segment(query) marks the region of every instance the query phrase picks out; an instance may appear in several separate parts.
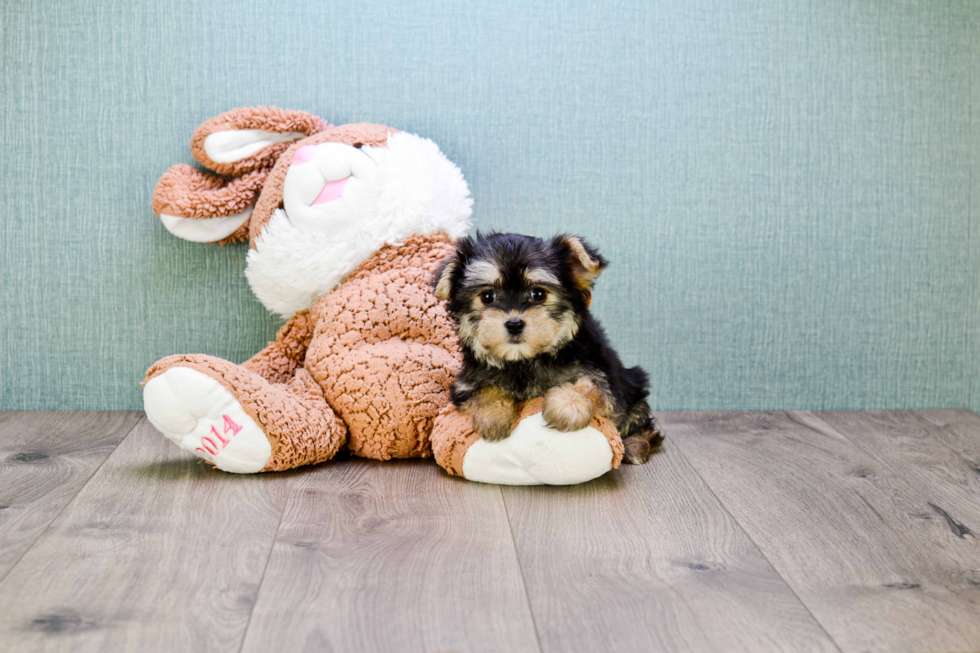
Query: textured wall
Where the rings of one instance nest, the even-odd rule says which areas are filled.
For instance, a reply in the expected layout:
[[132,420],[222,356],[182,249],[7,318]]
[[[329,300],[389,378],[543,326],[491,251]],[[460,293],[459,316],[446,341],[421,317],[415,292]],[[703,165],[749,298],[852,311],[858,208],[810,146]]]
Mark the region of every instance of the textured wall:
[[565,229],[591,238],[613,260],[593,304],[627,361],[643,363],[654,375],[653,404],[659,408],[828,408],[980,406],[980,4],[866,1],[556,2],[543,4],[512,0],[481,3],[239,1],[113,1],[2,3],[0,210],[0,403],[3,408],[139,408],[138,382],[151,362],[170,353],[205,352],[241,361],[264,345],[279,325],[251,296],[243,277],[245,247],[212,247],[177,241],[149,211],[153,185],[168,165],[190,161],[187,144],[196,124],[231,107],[266,104],[309,110],[335,122],[375,121],[432,137],[461,166],[472,186],[479,226],[546,234]]

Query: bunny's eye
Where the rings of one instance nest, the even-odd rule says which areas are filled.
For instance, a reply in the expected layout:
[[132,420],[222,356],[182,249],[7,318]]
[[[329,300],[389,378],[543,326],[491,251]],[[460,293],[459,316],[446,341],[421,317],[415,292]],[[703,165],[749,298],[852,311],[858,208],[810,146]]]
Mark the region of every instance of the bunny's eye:
[[530,297],[533,302],[539,303],[544,301],[547,296],[547,291],[542,288],[533,288],[530,293]]
[[480,295],[481,301],[486,305],[492,304],[496,298],[496,293],[493,291],[483,291]]

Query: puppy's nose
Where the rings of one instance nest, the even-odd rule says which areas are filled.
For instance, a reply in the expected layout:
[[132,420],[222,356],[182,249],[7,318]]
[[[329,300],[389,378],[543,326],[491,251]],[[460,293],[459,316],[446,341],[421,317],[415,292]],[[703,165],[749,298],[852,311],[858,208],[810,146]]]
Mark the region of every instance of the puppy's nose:
[[505,323],[505,327],[508,332],[512,335],[516,335],[520,334],[523,330],[525,326],[524,320],[517,318],[509,318]]

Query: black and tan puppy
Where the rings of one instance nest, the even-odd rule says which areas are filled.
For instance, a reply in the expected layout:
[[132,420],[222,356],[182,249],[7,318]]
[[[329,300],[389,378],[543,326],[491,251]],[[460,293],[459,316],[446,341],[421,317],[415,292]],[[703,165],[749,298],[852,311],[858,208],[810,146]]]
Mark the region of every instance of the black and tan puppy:
[[458,408],[473,415],[474,428],[488,442],[507,438],[517,413],[517,402],[544,396],[543,418],[550,427],[564,432],[585,428],[595,413],[614,422],[625,444],[625,461],[639,465],[664,440],[647,404],[648,376],[640,367],[625,368],[608,342],[601,326],[589,312],[594,281],[608,262],[580,238],[563,235],[547,240],[522,235],[497,233],[459,240],[456,255],[447,261],[435,279],[436,297],[447,301],[447,309],[456,324],[464,355],[463,367],[452,388],[451,397]]

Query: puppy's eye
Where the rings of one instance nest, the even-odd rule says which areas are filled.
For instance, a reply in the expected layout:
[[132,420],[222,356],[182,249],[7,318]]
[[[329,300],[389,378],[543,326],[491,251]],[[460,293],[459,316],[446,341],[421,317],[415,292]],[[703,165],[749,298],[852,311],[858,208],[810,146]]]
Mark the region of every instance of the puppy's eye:
[[496,298],[496,293],[493,291],[483,291],[480,296],[482,302],[486,305],[492,304]]
[[533,302],[543,302],[547,296],[547,290],[540,288],[533,288],[530,293],[530,297]]

